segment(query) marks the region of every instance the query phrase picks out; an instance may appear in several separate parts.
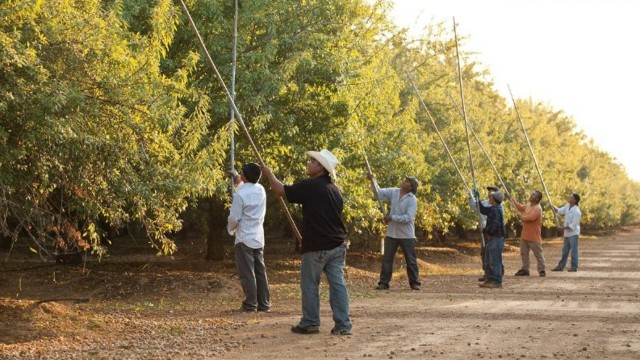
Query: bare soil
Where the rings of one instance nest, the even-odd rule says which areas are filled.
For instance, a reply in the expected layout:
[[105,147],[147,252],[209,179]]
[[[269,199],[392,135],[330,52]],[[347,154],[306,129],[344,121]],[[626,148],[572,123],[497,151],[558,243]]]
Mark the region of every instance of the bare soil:
[[413,291],[408,287],[402,255],[396,257],[394,278],[389,291],[375,291],[381,256],[373,253],[350,251],[347,260],[347,274],[354,334],[349,336],[333,336],[329,334],[332,324],[326,281],[321,284],[321,334],[309,335],[292,334],[289,329],[300,318],[299,258],[280,240],[267,243],[266,259],[273,305],[272,313],[242,313],[238,311],[242,295],[232,259],[218,264],[204,261],[196,244],[180,243],[182,251],[173,257],[156,257],[139,248],[114,245],[110,256],[99,263],[89,261],[82,268],[38,263],[15,254],[0,264],[0,359],[174,359],[325,358],[348,359],[362,358],[515,359],[640,359],[640,227],[593,235],[583,235],[580,240],[580,270],[575,273],[550,271],[560,256],[561,238],[546,240],[543,246],[547,264],[547,277],[538,277],[533,257],[530,277],[513,277],[521,264],[517,241],[510,241],[505,251],[506,276],[503,289],[479,289],[480,262],[477,243],[457,241],[445,246],[420,243],[418,250],[423,291]]

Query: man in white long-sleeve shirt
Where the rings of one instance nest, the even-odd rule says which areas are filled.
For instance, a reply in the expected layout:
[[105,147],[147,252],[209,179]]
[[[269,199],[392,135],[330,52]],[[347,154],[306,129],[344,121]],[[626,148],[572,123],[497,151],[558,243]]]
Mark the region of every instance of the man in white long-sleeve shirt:
[[260,311],[269,312],[271,307],[269,294],[268,283],[263,255],[264,245],[264,231],[263,226],[266,210],[266,194],[262,185],[258,184],[261,174],[261,170],[258,164],[250,163],[243,165],[240,178],[236,182],[238,188],[233,199],[227,226],[228,233],[233,236],[235,233],[235,256],[238,273],[245,297],[240,310],[249,312]]
[[570,272],[576,272],[578,268],[578,243],[580,232],[580,224],[581,212],[579,207],[580,197],[579,195],[574,193],[567,198],[567,204],[560,208],[556,208],[558,215],[564,215],[564,238],[561,258],[558,264],[552,271],[563,271],[566,265],[569,253],[571,253],[571,264],[568,270]]
[[415,249],[415,219],[417,208],[417,199],[415,195],[418,188],[418,183],[417,179],[413,177],[405,176],[400,188],[379,188],[378,184],[374,181],[373,190],[381,201],[387,201],[390,205],[388,214],[384,216],[384,220],[388,223],[387,232],[384,242],[384,252],[379,282],[376,289],[381,290],[388,289],[392,274],[394,258],[399,245],[404,255],[407,269],[407,273],[410,287],[414,290],[420,290],[421,285]]

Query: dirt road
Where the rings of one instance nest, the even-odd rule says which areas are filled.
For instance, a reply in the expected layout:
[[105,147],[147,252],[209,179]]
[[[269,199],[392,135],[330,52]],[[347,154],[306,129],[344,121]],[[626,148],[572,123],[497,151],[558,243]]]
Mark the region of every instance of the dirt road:
[[[478,287],[478,258],[472,252],[458,249],[453,255],[437,254],[439,249],[419,248],[421,263],[423,290],[419,292],[409,290],[398,263],[390,291],[373,291],[380,261],[376,258],[348,258],[349,285],[354,333],[350,336],[331,336],[332,321],[324,282],[323,287],[321,334],[301,335],[290,333],[289,328],[299,319],[300,311],[296,261],[272,257],[268,263],[274,307],[271,313],[246,314],[235,311],[239,304],[240,292],[237,278],[229,278],[234,269],[228,265],[215,270],[199,273],[172,268],[150,270],[148,266],[128,276],[126,271],[101,276],[92,273],[93,285],[74,285],[73,274],[60,272],[55,284],[23,275],[23,288],[28,280],[33,290],[23,289],[19,299],[14,296],[17,279],[6,275],[0,278],[0,359],[68,358],[123,359],[193,359],[212,358],[235,359],[327,358],[338,359],[372,358],[505,359],[640,359],[640,229],[634,228],[595,238],[584,237],[580,243],[580,270],[576,273],[548,271],[548,276],[513,277],[520,263],[518,251],[514,246],[505,253],[507,273],[503,289],[483,289]],[[60,302],[35,304],[34,300],[54,291],[63,295],[65,290],[93,294],[89,305]],[[559,257],[561,243],[559,239],[544,244],[548,269],[552,269]],[[94,285],[115,283],[97,291]]]
[[[241,351],[229,353],[228,358],[278,358],[323,357],[332,358],[443,358],[448,359],[495,358],[640,359],[640,239],[636,231],[594,240],[582,240],[580,261],[582,265],[577,273],[549,272],[547,277],[516,277],[511,275],[517,270],[517,257],[511,255],[503,289],[480,289],[477,284],[477,276],[448,276],[428,277],[423,292],[413,292],[404,288],[390,291],[365,293],[352,300],[354,335],[347,337],[336,337],[327,334],[332,323],[329,313],[325,311],[323,334],[302,336],[287,333],[285,324],[293,323],[297,317],[274,316],[264,317],[254,328],[263,335]],[[560,253],[559,243],[545,248],[549,269],[557,262]]]

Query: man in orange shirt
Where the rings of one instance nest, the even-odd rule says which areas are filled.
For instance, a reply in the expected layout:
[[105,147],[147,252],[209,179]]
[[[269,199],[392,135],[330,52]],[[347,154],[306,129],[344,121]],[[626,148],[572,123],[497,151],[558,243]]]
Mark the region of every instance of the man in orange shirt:
[[513,203],[520,213],[520,219],[522,226],[520,245],[520,252],[522,260],[522,268],[514,276],[530,276],[529,268],[530,264],[529,259],[529,254],[532,250],[537,261],[538,275],[542,277],[546,276],[545,267],[545,262],[541,246],[542,240],[541,236],[542,218],[542,209],[539,203],[542,198],[542,193],[536,190],[530,194],[528,206],[521,204],[514,199],[511,199]]

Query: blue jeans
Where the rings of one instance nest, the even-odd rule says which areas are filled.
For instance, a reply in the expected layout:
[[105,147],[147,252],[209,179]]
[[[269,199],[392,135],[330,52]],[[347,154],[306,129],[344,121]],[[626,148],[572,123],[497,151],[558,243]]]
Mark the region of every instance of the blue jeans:
[[571,253],[571,264],[570,268],[576,270],[577,270],[578,266],[578,243],[579,235],[573,235],[575,236],[565,237],[564,238],[561,258],[557,266],[560,270],[565,268],[569,253]]
[[344,276],[344,272],[346,252],[346,247],[343,245],[330,250],[303,253],[302,257],[301,270],[302,317],[298,326],[303,327],[316,326],[320,326],[320,311],[319,288],[321,273],[324,272],[327,278],[329,285],[329,300],[333,315],[333,319],[335,323],[334,330],[339,331],[343,330],[352,331],[352,325],[349,316],[349,297]]
[[410,285],[421,285],[419,278],[419,272],[417,262],[417,258],[415,250],[415,239],[411,238],[407,239],[399,239],[386,236],[384,240],[384,253],[382,261],[379,284],[388,286],[392,276],[394,258],[398,248],[400,246],[405,257],[407,274]]
[[503,268],[502,255],[504,247],[504,237],[494,237],[486,241],[484,260],[485,260],[485,279],[493,282],[497,284],[502,284],[503,276]]

